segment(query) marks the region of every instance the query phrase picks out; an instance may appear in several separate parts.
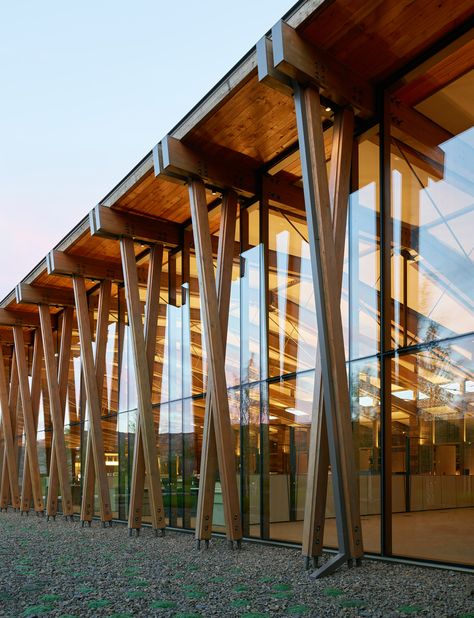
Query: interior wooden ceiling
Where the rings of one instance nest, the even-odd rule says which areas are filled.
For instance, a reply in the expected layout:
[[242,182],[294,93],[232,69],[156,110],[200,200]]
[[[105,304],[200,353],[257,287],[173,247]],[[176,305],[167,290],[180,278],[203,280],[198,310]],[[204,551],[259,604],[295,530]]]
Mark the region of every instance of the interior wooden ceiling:
[[449,33],[474,15],[474,5],[472,0],[373,0],[336,0],[322,5],[310,21],[305,24],[300,31],[304,38],[327,51],[334,57],[373,83],[380,82],[388,78]]

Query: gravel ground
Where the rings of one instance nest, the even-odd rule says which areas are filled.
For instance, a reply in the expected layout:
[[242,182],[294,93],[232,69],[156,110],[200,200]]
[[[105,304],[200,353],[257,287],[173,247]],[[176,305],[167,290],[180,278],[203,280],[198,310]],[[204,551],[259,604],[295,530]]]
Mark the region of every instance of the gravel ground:
[[192,535],[168,532],[164,538],[156,538],[149,528],[143,529],[139,538],[130,538],[124,525],[103,529],[97,521],[89,528],[82,529],[79,523],[64,522],[61,517],[55,521],[9,512],[0,514],[0,616],[18,617],[51,616],[69,618],[80,616],[151,616],[183,618],[220,616],[256,618],[262,616],[374,616],[387,618],[405,615],[451,617],[474,617],[473,577],[468,574],[367,560],[358,568],[348,569],[344,566],[336,574],[315,582],[304,569],[301,555],[297,550],[245,543],[240,551],[230,551],[223,539],[213,539],[208,550],[196,551]]

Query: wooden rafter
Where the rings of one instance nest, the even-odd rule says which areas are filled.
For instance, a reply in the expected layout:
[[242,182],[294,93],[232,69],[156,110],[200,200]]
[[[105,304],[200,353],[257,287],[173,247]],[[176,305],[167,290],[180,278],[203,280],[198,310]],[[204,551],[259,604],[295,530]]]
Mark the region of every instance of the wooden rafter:
[[[154,373],[156,338],[158,321],[161,278],[163,259],[163,245],[156,245],[151,248],[145,314],[145,332],[144,336],[146,348],[147,365],[150,378],[150,397]],[[143,502],[146,470],[143,441],[143,435],[140,418],[138,418],[136,429],[131,485],[129,511],[129,530],[140,530],[143,516]]]
[[[98,259],[85,256],[68,254],[60,251],[54,250],[49,253],[47,257],[47,264],[48,274],[68,276],[71,277],[75,275],[94,280],[103,280],[107,279],[117,282],[123,282],[123,274],[121,262],[117,261]],[[139,266],[138,271],[138,275],[140,283],[146,283],[147,279],[147,273],[145,268]]]
[[39,327],[40,322],[37,314],[3,309],[0,309],[0,325],[3,326],[15,326],[15,325],[27,327]]
[[97,323],[95,361],[93,351],[91,325],[85,284],[83,276],[74,275],[73,280],[74,292],[76,303],[76,313],[80,340],[81,358],[89,415],[89,430],[87,439],[84,480],[81,513],[81,522],[91,522],[94,512],[94,489],[96,476],[98,481],[101,518],[103,523],[112,521],[112,514],[106,468],[105,464],[104,441],[101,420],[101,407],[103,384],[106,367],[106,352],[111,290],[111,281],[107,279],[102,282],[100,288],[98,319]]
[[133,241],[131,237],[122,237],[120,241],[127,307],[137,385],[138,412],[142,438],[145,467],[148,478],[152,524],[156,531],[165,528],[165,519],[160,475],[151,397],[151,377],[149,372],[148,361],[140,304],[137,271]]
[[[218,459],[214,415],[214,410],[212,374],[210,375],[207,387],[206,404],[204,418],[200,479],[196,517],[195,534],[198,544],[203,540],[208,541],[212,533],[212,516],[214,503],[215,485],[218,469]],[[225,194],[222,206],[217,267],[217,292],[224,355],[226,346],[231,288],[233,259],[233,250],[238,202],[236,194],[232,191]]]
[[[155,157],[155,176],[161,175],[172,178],[177,177],[185,180],[191,176],[197,179],[201,178],[218,187],[233,189],[245,195],[251,196],[257,194],[257,184],[255,172],[249,165],[242,161],[237,165],[228,165],[219,158],[207,156],[187,146],[180,141],[168,135],[161,141],[159,146],[162,154],[161,158]],[[235,159],[242,159],[242,155],[230,152]]]
[[311,83],[327,98],[339,105],[351,105],[359,115],[369,118],[375,115],[375,91],[371,84],[356,74],[354,70],[342,64],[328,53],[316,47],[302,38],[297,31],[283,21],[279,21],[272,29],[273,57],[274,69],[302,83]]
[[198,275],[203,304],[203,322],[208,356],[209,386],[213,404],[212,408],[214,416],[217,456],[222,492],[227,539],[231,542],[241,542],[242,530],[236,478],[235,451],[234,439],[231,426],[229,411],[225,371],[225,355],[223,341],[223,334],[220,317],[212,255],[212,248],[204,184],[202,180],[192,180],[189,185],[189,193]]
[[182,231],[180,226],[173,222],[145,216],[113,210],[104,206],[98,205],[90,212],[89,217],[91,234],[104,237],[113,238],[128,237],[140,242],[155,243],[161,243],[168,247],[175,247],[181,244],[182,238]]
[[40,305],[61,307],[68,306],[74,307],[74,296],[70,290],[65,290],[57,288],[52,288],[39,286],[35,286],[23,283],[20,283],[16,288],[16,297],[17,303],[35,304]]

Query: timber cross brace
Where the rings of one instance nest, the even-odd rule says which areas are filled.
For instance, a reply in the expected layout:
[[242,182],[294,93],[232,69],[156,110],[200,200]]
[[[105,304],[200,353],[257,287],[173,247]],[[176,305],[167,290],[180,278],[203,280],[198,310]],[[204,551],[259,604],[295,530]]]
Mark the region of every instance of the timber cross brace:
[[[214,160],[206,159],[168,135],[154,149],[155,175],[189,184],[189,196],[200,293],[202,298],[203,324],[208,357],[209,375],[204,419],[200,482],[199,486],[195,533],[197,548],[204,541],[207,548],[212,534],[212,519],[217,472],[221,482],[226,534],[230,547],[240,547],[243,534],[234,454],[235,450],[234,438],[230,419],[225,370],[225,354],[228,324],[231,282],[238,200],[236,190],[246,195],[256,194],[257,190],[254,174],[246,169],[237,171]],[[223,195],[218,248],[217,271],[217,285],[213,267],[213,246],[210,232],[206,192],[202,172],[210,183],[223,189]]]
[[[311,434],[308,462],[308,484],[305,507],[302,549],[308,567],[312,558],[315,568],[322,553],[329,463],[331,467],[339,549],[337,555],[315,571],[314,576],[319,577],[333,571],[346,560],[350,566],[354,559],[359,565],[363,550],[357,477],[352,443],[349,396],[345,364],[343,334],[340,308],[345,233],[349,193],[354,121],[353,109],[363,116],[372,115],[374,110],[374,93],[370,86],[354,75],[348,76],[344,69],[299,38],[298,34],[284,22],[280,22],[272,29],[272,42],[265,36],[257,45],[259,80],[294,98],[307,221],[313,282],[319,337],[315,376]],[[335,115],[329,182],[326,171],[320,92],[343,107]]]

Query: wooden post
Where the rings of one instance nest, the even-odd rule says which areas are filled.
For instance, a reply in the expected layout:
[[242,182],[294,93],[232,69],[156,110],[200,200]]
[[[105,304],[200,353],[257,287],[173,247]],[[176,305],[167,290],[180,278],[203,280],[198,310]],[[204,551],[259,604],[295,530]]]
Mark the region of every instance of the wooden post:
[[[154,530],[164,529],[166,524],[165,520],[155,430],[151,397],[151,383],[149,367],[149,357],[146,349],[139,293],[137,270],[133,238],[122,237],[120,242],[129,324],[132,342],[137,388],[138,411],[141,441],[143,445],[143,454],[149,487],[152,519]],[[139,463],[134,461],[134,467]]]
[[320,100],[318,91],[313,87],[302,88],[294,81],[296,114],[300,150],[314,290],[316,305],[325,412],[326,417],[338,534],[339,553],[315,573],[316,577],[329,573],[346,560],[359,559],[363,553],[359,505],[359,495],[352,442],[349,395],[346,371],[342,323],[341,319],[339,286],[334,284],[334,274],[338,272],[331,211],[331,204],[325,159]]
[[50,311],[48,305],[40,304],[39,309],[47,381],[49,398],[50,411],[53,427],[53,443],[55,447],[57,466],[62,499],[62,505],[63,513],[67,519],[69,517],[73,518],[73,508],[70,481],[67,466],[64,430],[64,421],[62,416],[61,401],[57,372],[57,365],[54,353],[54,345],[52,331]]
[[[33,416],[35,438],[37,438],[37,433],[39,410],[41,394],[41,379],[43,358],[41,336],[39,330],[35,331],[32,367],[31,396],[31,401]],[[20,509],[22,513],[30,510],[31,501],[33,497],[31,477],[29,467],[29,459],[28,450],[26,450],[24,462],[21,492],[21,505]]]
[[[239,545],[242,538],[242,529],[237,487],[234,440],[230,420],[225,371],[225,354],[222,324],[219,308],[213,264],[212,248],[204,183],[200,180],[191,180],[189,186],[190,204],[200,289],[202,297],[203,321],[207,347],[209,375],[207,392],[211,393],[217,455],[222,491],[227,538],[230,542],[237,541]],[[224,278],[229,274],[221,273]]]
[[44,504],[41,489],[37,448],[37,441],[30,388],[28,378],[28,368],[25,355],[25,346],[22,326],[14,326],[13,330],[15,345],[15,353],[18,373],[20,394],[21,398],[26,439],[26,449],[28,453],[28,466],[30,474],[31,484],[35,511],[40,512],[44,511]]
[[[150,398],[152,393],[154,369],[156,340],[159,311],[159,304],[163,258],[163,244],[153,245],[150,252],[145,313],[145,337],[147,364],[150,380]],[[137,422],[133,463],[129,511],[129,530],[141,528],[144,490],[145,486],[145,463],[143,441],[140,418],[138,418]]]
[[[16,422],[16,417],[19,391],[18,386],[18,375],[15,356],[13,353],[11,369],[10,386],[8,401],[8,408],[11,421],[13,441],[15,457],[15,462],[17,459],[17,452],[15,436]],[[10,496],[10,490],[7,453],[5,448],[3,455],[3,459],[1,485],[1,501],[0,505],[1,509],[7,509]]]
[[[213,393],[212,374],[210,371],[207,388],[202,447],[199,491],[196,517],[195,534],[198,544],[202,540],[208,541],[211,537],[212,531],[212,519],[216,477],[218,469],[218,462],[215,430]],[[238,206],[237,195],[231,191],[225,194],[222,205],[219,236],[217,267],[217,297],[223,345],[225,354],[228,324],[231,289],[237,207]]]
[[3,432],[5,443],[5,452],[2,475],[2,501],[1,506],[6,510],[8,506],[8,485],[10,489],[11,501],[12,506],[16,509],[20,506],[20,497],[18,485],[18,474],[17,463],[14,446],[15,437],[13,431],[11,409],[9,404],[8,385],[5,373],[5,367],[2,347],[0,344],[0,403],[2,414],[2,420]]
[[91,323],[89,313],[85,283],[83,276],[73,275],[73,283],[78,327],[80,341],[81,361],[84,378],[89,415],[89,428],[86,451],[85,471],[81,512],[81,522],[91,521],[94,513],[94,497],[95,475],[98,481],[101,516],[102,523],[111,521],[112,515],[105,460],[104,446],[101,416],[101,405],[106,356],[106,351],[111,290],[111,280],[105,280],[101,283],[96,334],[96,347],[95,364],[92,343]]
[[[313,409],[308,460],[308,472],[302,546],[302,553],[307,559],[307,567],[311,557],[317,565],[317,558],[322,554],[326,504],[329,458],[327,430],[324,408],[320,354],[318,352],[315,370]],[[354,123],[352,111],[345,109],[336,113],[334,125],[329,184],[329,192],[331,201],[337,273],[335,283],[340,297],[342,283],[344,252],[344,245],[350,184],[351,159]]]
[[[71,347],[73,323],[73,311],[72,307],[67,307],[63,310],[58,371],[58,380],[60,396],[62,421],[64,425],[69,372],[69,367],[71,352]],[[51,447],[50,466],[47,502],[47,518],[55,517],[57,513],[59,484],[59,478],[55,444],[54,440]]]

